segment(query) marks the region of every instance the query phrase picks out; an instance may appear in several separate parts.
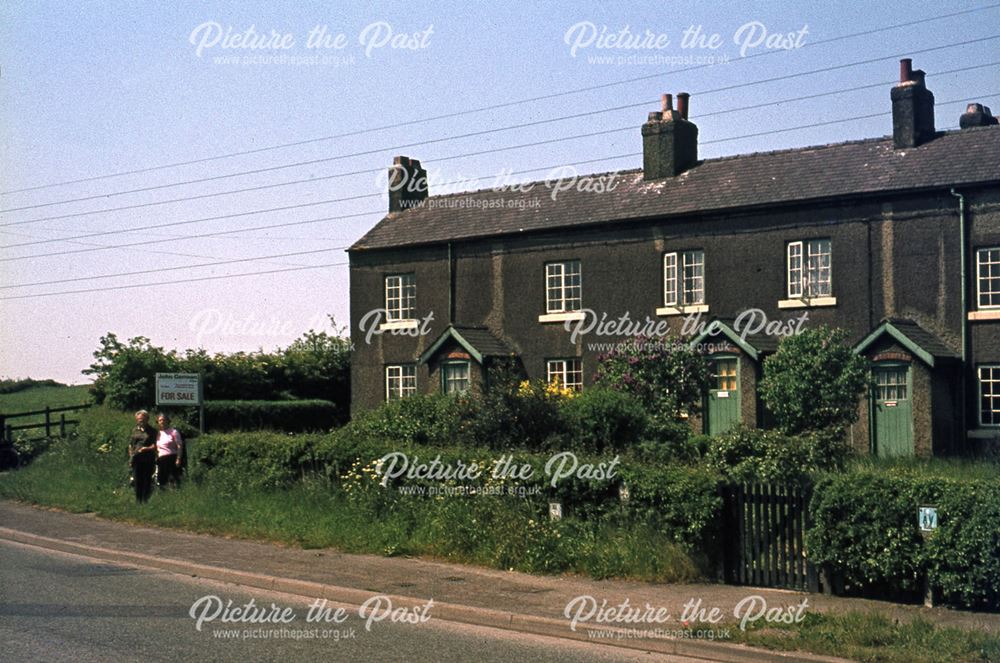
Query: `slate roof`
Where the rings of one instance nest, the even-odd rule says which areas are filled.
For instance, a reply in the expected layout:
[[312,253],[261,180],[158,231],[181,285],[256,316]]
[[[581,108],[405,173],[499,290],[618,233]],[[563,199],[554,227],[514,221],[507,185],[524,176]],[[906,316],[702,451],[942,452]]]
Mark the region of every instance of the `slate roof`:
[[454,329],[457,331],[484,356],[506,356],[514,353],[512,349],[502,341],[493,335],[491,331],[484,327],[472,327],[454,326]]
[[508,356],[515,354],[513,350],[485,327],[471,327],[451,325],[419,356],[419,363],[425,363],[438,353],[448,340],[453,340],[464,347],[474,355],[478,353],[478,358]]
[[893,319],[884,320],[892,325],[920,347],[936,358],[951,359],[958,359],[960,355],[949,347],[946,343],[933,333],[926,330],[910,319]]
[[[428,198],[421,206],[387,216],[351,247],[351,251],[408,246],[632,220],[676,217],[698,213],[869,194],[1000,182],[1000,125],[940,133],[935,139],[915,148],[895,150],[890,137],[705,160],[677,177],[645,181],[641,169],[619,172],[615,190],[603,193],[563,191],[552,201],[551,190],[539,181],[530,191],[520,192],[483,190]],[[485,209],[476,203],[501,198],[515,206]],[[526,206],[536,199],[539,207]]]
[[938,360],[952,361],[960,358],[959,354],[953,350],[938,336],[926,330],[915,322],[907,319],[899,319],[891,318],[882,320],[879,326],[858,343],[855,347],[855,352],[865,352],[872,343],[883,335],[888,334],[899,342],[933,368]]

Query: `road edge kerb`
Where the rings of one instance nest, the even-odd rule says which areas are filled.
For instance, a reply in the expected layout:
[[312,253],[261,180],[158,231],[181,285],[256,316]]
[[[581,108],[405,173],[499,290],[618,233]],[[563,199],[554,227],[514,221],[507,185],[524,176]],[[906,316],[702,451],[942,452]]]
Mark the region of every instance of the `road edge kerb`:
[[[586,629],[571,631],[566,621],[537,616],[434,601],[432,612],[433,618],[445,621],[622,648],[703,659],[720,663],[850,663],[845,659],[795,652],[781,652],[751,648],[743,645],[690,639],[631,639],[627,637],[594,639],[587,636]],[[311,598],[318,598],[357,607],[374,594],[370,591],[230,569],[132,552],[121,551],[39,535],[0,526],[0,537],[18,543],[143,568],[147,568]],[[386,594],[396,606],[414,607],[426,604],[426,599]],[[624,634],[629,630],[601,625],[600,630]]]

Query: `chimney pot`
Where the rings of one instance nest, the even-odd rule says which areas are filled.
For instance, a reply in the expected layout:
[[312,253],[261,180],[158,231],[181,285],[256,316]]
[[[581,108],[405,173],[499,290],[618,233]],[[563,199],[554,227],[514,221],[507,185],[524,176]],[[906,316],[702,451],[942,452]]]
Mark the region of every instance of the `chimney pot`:
[[900,60],[900,82],[901,84],[909,82],[912,80],[912,58],[904,58]]
[[663,94],[661,97],[661,111],[664,115],[673,110],[672,98],[672,94]]
[[677,109],[683,120],[688,120],[689,105],[690,93],[682,92],[677,95],[678,102]]

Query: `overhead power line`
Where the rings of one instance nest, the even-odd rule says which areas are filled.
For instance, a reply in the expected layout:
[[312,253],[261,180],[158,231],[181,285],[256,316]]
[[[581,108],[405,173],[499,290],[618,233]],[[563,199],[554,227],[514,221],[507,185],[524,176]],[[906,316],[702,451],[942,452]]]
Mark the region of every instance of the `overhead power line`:
[[[336,134],[217,155],[117,172],[2,191],[0,195],[25,192],[60,186],[89,182],[116,177],[146,173],[164,169],[185,166],[311,144],[447,119],[529,103],[553,99],[658,78],[669,74],[662,72],[622,80],[503,102],[417,119],[400,121],[389,124]],[[993,9],[1000,7],[1000,2],[977,7],[870,29],[806,43],[799,49],[812,47],[965,15]],[[737,62],[782,53],[786,51],[766,51],[741,57]],[[672,75],[714,66],[710,64],[700,64],[668,73]]]
[[[282,211],[311,206],[383,196],[382,192],[272,208],[180,221],[156,224],[121,230],[100,231],[67,238],[55,238],[3,245],[0,249],[19,247],[65,241],[72,239],[87,239],[95,237],[138,232],[225,219],[276,211]],[[889,111],[836,119],[705,141],[700,141],[702,145],[715,144],[842,123],[892,115]],[[355,214],[268,225],[189,236],[183,239],[192,239],[233,233],[309,224],[325,221],[352,218],[380,212],[365,212]],[[551,169],[560,166],[573,166],[626,157],[641,156],[640,152],[614,156],[509,173],[510,176]],[[79,253],[97,249],[81,249],[20,256],[0,258],[0,262],[6,262]],[[586,134],[594,136],[635,130],[635,126],[630,126]],[[482,177],[442,183],[442,186],[496,178],[496,174]],[[965,103],[967,98],[937,102],[936,107],[956,103]],[[568,140],[572,138],[562,138],[536,142],[532,146]],[[496,150],[487,150],[476,154],[496,152],[514,148],[501,148]],[[998,93],[976,95],[976,98],[990,98]]]
[[0,297],[0,301],[38,298],[70,294],[75,294],[154,287],[162,285],[175,285],[188,283],[201,282],[243,277],[268,275],[348,265],[347,261],[317,265],[285,268],[236,274],[221,275],[145,283],[73,290],[4,297]]
[[[459,140],[565,121],[632,108],[644,107],[658,102],[651,100],[471,132],[343,154],[237,172],[55,201],[46,202],[0,210],[4,214],[61,205],[162,190],[325,163]],[[1,224],[1,227],[135,209],[204,199],[309,183],[350,176],[383,172],[385,167],[379,167],[240,188],[224,191],[186,196],[157,201],[57,215]],[[955,48],[1000,38],[1000,33],[991,36],[836,65],[693,92],[693,95],[701,96],[860,66],[911,55]],[[818,93],[785,100],[699,114],[698,117],[707,117],[814,98],[891,84],[896,81],[887,82]],[[972,65],[935,73],[940,76],[998,65],[1000,61]],[[471,155],[456,155],[435,160],[439,162],[482,154],[473,152]],[[535,146],[540,143],[529,143],[522,146],[514,146],[501,149],[515,149]],[[568,140],[590,137],[593,133],[569,137]]]
[[266,261],[284,258],[312,255],[347,249],[348,246],[335,247],[262,256],[223,260],[187,265],[178,265],[166,267],[157,266],[154,270],[140,270],[113,274],[95,275],[11,285],[1,285],[0,289],[29,287],[112,278],[150,274],[156,274],[167,271],[173,271],[181,269],[194,269],[251,262]]
[[[328,266],[339,266],[347,263],[335,263],[331,265],[311,266],[300,266],[288,269],[246,273],[233,275],[223,275],[212,277],[190,279],[150,284],[138,284],[91,289],[64,291],[7,297],[0,297],[0,300],[29,298],[35,296],[43,297],[65,294],[75,294],[149,286],[171,283],[179,283],[221,279],[229,276],[238,277],[265,274],[269,274]],[[297,256],[317,254],[346,249],[348,246],[336,247],[245,258],[222,260],[192,265],[181,265],[158,269],[157,272],[181,269],[192,269],[242,263],[264,261]],[[117,277],[137,275],[151,273],[147,270],[106,275],[98,275],[3,286],[0,289],[21,288]],[[60,254],[133,246],[130,244],[123,245],[101,245],[97,248],[65,252]],[[791,129],[776,129],[738,137],[742,138],[783,132]],[[253,228],[211,233],[207,235],[235,233],[263,229]],[[886,113],[876,113],[849,119],[867,119],[886,115]],[[843,120],[832,120],[815,124],[810,126],[818,126],[845,121]],[[318,219],[304,222],[294,222],[290,225],[316,222],[327,219]],[[637,156],[642,153],[618,156],[603,159]],[[1000,96],[1000,92],[980,97],[988,98]],[[935,105],[955,103],[957,101],[946,101]],[[332,220],[338,217],[327,217]],[[719,140],[734,140],[734,138]],[[289,224],[277,224],[283,226]],[[362,214],[376,213],[370,212]]]

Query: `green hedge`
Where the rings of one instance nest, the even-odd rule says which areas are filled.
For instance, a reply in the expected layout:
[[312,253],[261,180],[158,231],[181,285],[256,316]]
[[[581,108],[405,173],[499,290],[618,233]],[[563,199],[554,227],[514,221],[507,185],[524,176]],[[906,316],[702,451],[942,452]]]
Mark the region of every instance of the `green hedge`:
[[337,407],[333,402],[322,400],[269,401],[257,400],[239,400],[223,401],[205,401],[205,424],[207,430],[222,432],[239,430],[244,431],[272,429],[288,432],[295,432],[329,430],[337,425],[338,421]]
[[[849,590],[895,594],[920,591],[925,577],[947,603],[969,607],[1000,608],[1000,480],[935,477],[905,472],[858,470],[849,473],[825,476],[815,486],[811,506],[814,523],[806,538],[811,559],[841,575]],[[938,508],[939,529],[924,541],[918,528],[917,511],[920,505],[932,505]]]
[[[452,446],[432,446],[367,438],[351,425],[328,434],[283,435],[271,432],[203,435],[192,449],[191,469],[194,479],[220,481],[230,487],[283,489],[311,471],[327,477],[333,485],[342,485],[354,467],[369,466],[389,452],[400,451],[425,463],[437,458],[444,464],[477,461],[488,468],[479,479],[456,482],[481,488],[497,482],[490,477],[493,462],[503,455],[510,455],[514,465],[529,464],[533,470],[530,479],[506,481],[526,488],[529,496],[521,498],[533,508],[538,518],[546,520],[549,501],[561,501],[566,515],[586,521],[599,521],[617,524],[640,523],[649,525],[691,550],[703,551],[716,538],[721,506],[718,488],[720,475],[704,468],[675,466],[652,469],[637,464],[619,463],[614,478],[606,480],[567,478],[552,486],[544,469],[551,456],[545,453],[503,452]],[[376,479],[367,479],[366,488],[389,508],[401,499],[415,499],[394,489],[398,484],[436,486],[438,481],[396,479],[389,491],[377,485]],[[578,463],[610,463],[614,454],[594,456],[578,454]],[[623,502],[619,496],[619,487],[623,482],[628,486],[629,498]]]

